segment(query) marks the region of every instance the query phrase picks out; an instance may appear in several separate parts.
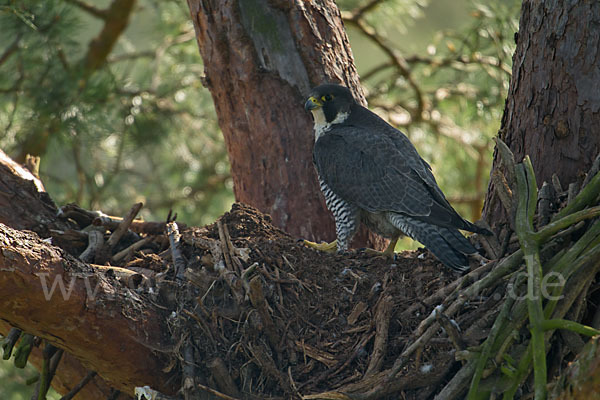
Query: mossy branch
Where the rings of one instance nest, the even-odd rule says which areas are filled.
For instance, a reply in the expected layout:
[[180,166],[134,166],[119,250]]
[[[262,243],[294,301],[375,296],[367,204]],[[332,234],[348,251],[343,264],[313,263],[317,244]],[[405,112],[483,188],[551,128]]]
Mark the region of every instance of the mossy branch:
[[599,171],[581,191],[570,204],[565,207],[553,217],[552,221],[556,221],[564,217],[577,211],[581,210],[592,203],[597,199],[600,194],[600,173]]
[[518,193],[518,202],[515,225],[526,263],[528,276],[527,289],[527,302],[530,322],[531,340],[530,344],[533,354],[535,399],[545,399],[547,379],[546,354],[542,324],[544,320],[541,291],[542,273],[539,251],[539,244],[533,228],[533,220],[537,199],[537,187],[534,173],[529,157],[525,157],[522,164],[517,165],[516,174]]
[[542,327],[545,331],[549,330],[553,330],[562,329],[569,330],[583,335],[590,336],[600,335],[600,330],[595,329],[589,326],[584,325],[577,322],[563,319],[548,319],[542,322]]

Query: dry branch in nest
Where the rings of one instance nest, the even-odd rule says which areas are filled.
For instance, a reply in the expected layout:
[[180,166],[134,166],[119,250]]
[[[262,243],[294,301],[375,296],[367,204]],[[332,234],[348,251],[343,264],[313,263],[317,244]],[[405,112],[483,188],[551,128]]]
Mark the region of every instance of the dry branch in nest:
[[[98,299],[76,298],[94,312],[116,310],[116,305],[107,300],[109,292],[118,304],[119,314],[105,315],[123,331],[113,333],[122,343],[136,347],[138,375],[132,374],[128,358],[122,365],[107,367],[111,356],[101,344],[90,350],[91,343],[55,328],[50,317],[39,314],[34,322],[16,312],[0,316],[20,329],[6,336],[5,353],[41,338],[75,355],[117,389],[129,396],[137,385],[139,392],[170,398],[264,399],[269,398],[343,399],[405,398],[410,399],[474,399],[496,395],[545,397],[549,380],[557,393],[568,384],[552,379],[581,351],[588,336],[597,333],[600,316],[587,306],[597,287],[593,282],[600,266],[599,174],[585,179],[586,184],[577,195],[563,190],[557,180],[538,191],[528,159],[517,165],[506,147],[498,142],[508,177],[498,176],[506,191],[503,203],[515,218],[511,224],[517,232],[505,231],[500,240],[480,238],[481,247],[491,261],[481,264],[474,259],[471,272],[461,277],[447,269],[425,251],[401,253],[396,260],[376,258],[358,252],[350,255],[327,255],[305,247],[272,225],[269,217],[248,206],[237,204],[215,223],[203,228],[186,228],[170,220],[152,224],[134,219],[140,204],[121,220],[90,212],[71,205],[62,209],[63,224],[69,223],[72,229],[52,230],[53,242],[60,243],[64,251],[29,236],[14,252],[24,251],[26,240],[50,251],[56,260],[48,269],[61,269],[65,276],[90,277],[101,283]],[[7,268],[11,255],[4,250],[0,259],[0,277],[11,276]],[[41,376],[40,391],[52,378],[51,367]],[[40,301],[37,309],[51,315],[52,307]],[[48,350],[48,366],[59,363]],[[4,238],[20,235],[6,228]],[[54,309],[64,308],[58,297]]]

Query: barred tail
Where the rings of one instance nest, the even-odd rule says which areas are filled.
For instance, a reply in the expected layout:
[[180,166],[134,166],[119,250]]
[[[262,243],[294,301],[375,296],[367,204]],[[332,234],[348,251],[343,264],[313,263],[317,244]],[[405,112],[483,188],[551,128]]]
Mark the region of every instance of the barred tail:
[[411,238],[420,242],[430,251],[443,263],[447,266],[455,270],[462,272],[467,271],[469,267],[468,259],[466,255],[476,253],[476,250],[468,240],[456,229],[441,227],[398,214],[390,214],[389,219],[391,223]]

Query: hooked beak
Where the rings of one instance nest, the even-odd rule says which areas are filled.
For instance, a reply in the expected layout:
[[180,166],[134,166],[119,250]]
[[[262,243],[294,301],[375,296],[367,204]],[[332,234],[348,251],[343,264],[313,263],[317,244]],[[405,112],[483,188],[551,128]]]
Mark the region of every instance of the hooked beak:
[[318,99],[316,97],[310,96],[312,97],[309,97],[304,106],[305,110],[307,111],[311,111],[322,106],[322,102]]

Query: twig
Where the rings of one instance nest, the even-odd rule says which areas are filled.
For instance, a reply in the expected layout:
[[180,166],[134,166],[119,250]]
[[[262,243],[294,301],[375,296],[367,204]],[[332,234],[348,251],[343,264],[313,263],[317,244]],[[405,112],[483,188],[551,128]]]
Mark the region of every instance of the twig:
[[553,173],[552,178],[552,184],[557,194],[561,195],[564,191],[561,184],[560,180],[557,174],[555,173]]
[[545,344],[543,327],[544,315],[541,292],[542,271],[539,253],[539,243],[534,235],[533,228],[533,219],[535,211],[537,196],[537,189],[534,172],[529,157],[525,156],[522,164],[517,165],[516,173],[518,192],[518,202],[516,220],[516,229],[527,266],[528,278],[528,297],[527,301],[529,314],[531,337],[530,343],[533,354],[535,399],[545,399],[546,395],[547,373]]
[[578,184],[575,182],[571,182],[568,187],[567,198],[567,205],[571,204],[572,202],[575,198],[577,194],[579,187],[578,189]]
[[225,394],[215,390],[207,386],[197,383],[196,386],[201,389],[209,393],[214,395],[219,398],[226,400],[239,400],[239,398],[229,396]]
[[127,231],[132,222],[135,218],[139,212],[143,205],[143,203],[139,202],[132,207],[129,212],[123,219],[117,228],[111,235],[107,241],[107,245],[110,249],[114,248],[121,238]]
[[389,326],[393,305],[393,300],[391,296],[385,295],[379,302],[375,316],[376,331],[371,358],[365,375],[367,376],[379,371],[382,367],[387,348]]
[[[132,221],[129,227],[130,230],[137,233],[142,233],[150,235],[159,235],[165,233],[167,222],[149,221],[138,220]],[[97,226],[102,226],[112,231],[116,229],[121,222],[122,218],[113,216],[104,215],[95,217],[92,223]],[[179,229],[186,229],[186,224],[178,222]]]
[[19,34],[15,39],[5,50],[0,57],[0,66],[6,62],[18,49],[19,47],[19,43],[21,39],[22,34]]
[[179,233],[177,224],[175,221],[167,223],[167,235],[169,239],[170,245],[171,255],[173,260],[176,278],[180,281],[183,281],[185,277],[186,262],[184,258],[179,249],[179,245],[181,236]]
[[201,316],[186,309],[182,309],[182,312],[195,320],[208,338],[209,338],[213,346],[216,346],[217,344],[209,325]]
[[65,395],[60,398],[60,400],[70,400],[88,383],[98,374],[94,371],[89,371],[87,375],[71,390]]
[[550,330],[563,329],[572,331],[583,335],[590,336],[600,335],[600,330],[595,329],[591,327],[581,324],[577,322],[563,319],[549,319],[542,322],[542,327],[544,331]]
[[211,361],[207,363],[209,369],[220,390],[227,395],[229,395],[238,398],[242,397],[234,381],[228,371],[223,360],[219,357],[217,357]]
[[89,263],[94,259],[96,253],[103,247],[104,243],[104,233],[92,228],[88,233],[88,245],[84,251],[80,254],[79,259],[84,262]]
[[566,206],[553,217],[553,221],[561,218],[576,211],[582,210],[586,206],[590,205],[597,199],[600,192],[600,173],[597,173],[590,181],[587,186],[582,189],[573,201]]
[[494,322],[486,340],[483,344],[481,349],[481,353],[474,364],[474,371],[467,399],[470,400],[477,398],[479,391],[479,383],[481,379],[488,360],[492,353],[492,348],[495,341],[501,328],[509,317],[511,308],[515,300],[513,296],[507,296],[499,314]]
[[[598,257],[600,243],[596,243],[596,248],[591,251],[586,255],[578,259],[573,268],[576,272],[572,279],[569,280],[564,288],[566,295],[562,298],[560,307],[554,308],[557,302],[556,300],[549,300],[544,311],[546,316],[550,315],[554,309],[553,318],[558,319],[563,317],[588,283],[596,274],[600,268],[600,264]],[[519,363],[518,368],[512,383],[505,393],[505,398],[513,398],[518,388],[530,373],[532,354],[531,342]],[[549,338],[553,332],[548,331],[545,336]],[[554,298],[558,297],[556,292],[552,294]],[[587,267],[590,263],[594,267]],[[582,236],[578,243],[584,238]],[[600,226],[600,223],[594,224]],[[590,232],[588,231],[584,236]]]
[[442,326],[451,340],[453,344],[457,351],[463,351],[466,347],[464,341],[461,336],[459,330],[455,324],[444,313],[440,312],[436,312],[436,319],[438,323]]
[[[452,316],[461,309],[465,302],[480,294],[482,290],[496,283],[505,276],[511,273],[521,264],[523,253],[520,249],[515,252],[501,261],[491,272],[472,284],[467,288],[461,291],[457,298],[448,306],[445,312],[448,316]],[[422,321],[415,334],[419,335],[435,321],[435,314],[432,313]]]
[[14,357],[14,365],[18,368],[24,368],[27,363],[27,360],[33,348],[35,336],[27,333],[22,333],[21,337],[17,346],[15,350]]
[[416,110],[409,110],[414,120],[420,120],[425,109],[425,98],[421,89],[412,76],[410,69],[404,58],[396,51],[386,44],[383,38],[376,32],[374,28],[366,24],[360,17],[356,19],[348,19],[347,22],[352,24],[358,28],[366,36],[371,40],[385,53],[386,53],[404,79],[408,82],[408,84],[415,93],[417,104]]
[[43,353],[43,360],[42,371],[32,398],[32,400],[44,400],[50,387],[50,385],[63,354],[63,350],[58,348],[53,345],[48,343],[44,348]]
[[231,254],[229,250],[229,246],[222,221],[217,219],[217,224],[220,242],[221,249],[225,263],[226,268],[230,271],[235,271],[233,263],[231,258]]
[[103,20],[107,20],[109,16],[109,14],[107,10],[105,10],[99,9],[83,1],[79,0],[65,0],[73,4],[92,15]]
[[134,205],[120,223],[118,227],[114,231],[104,245],[99,249],[96,252],[94,260],[96,264],[103,264],[110,258],[112,251],[121,238],[128,230],[133,220],[143,206],[142,202],[134,204]]
[[112,256],[111,259],[112,262],[117,263],[127,256],[133,253],[152,241],[152,237],[148,236],[134,243],[128,247],[117,253]]
[[376,332],[370,332],[362,337],[358,344],[355,345],[351,354],[346,359],[343,363],[338,363],[339,367],[335,368],[330,368],[311,381],[307,381],[300,385],[299,389],[301,389],[310,383],[310,387],[316,387],[320,383],[327,379],[331,376],[335,376],[345,369],[351,362],[355,360],[358,355],[364,348],[367,344],[374,336]]
[[14,346],[20,337],[22,332],[20,329],[12,327],[9,332],[4,339],[2,343],[3,353],[3,359],[8,360],[12,353]]
[[555,195],[553,192],[553,187],[546,182],[544,182],[539,192],[538,213],[538,229],[543,226],[547,225],[550,221],[551,217],[551,210],[550,206],[554,199]]
[[255,346],[248,344],[248,347],[253,356],[256,360],[257,364],[261,367],[262,371],[273,378],[279,383],[280,387],[287,391],[289,394],[294,392],[290,383],[287,378],[277,367],[271,356],[259,345]]
[[399,319],[402,320],[409,318],[420,308],[424,305],[429,306],[440,303],[444,300],[451,298],[450,293],[454,291],[458,288],[464,287],[466,283],[471,282],[487,273],[495,264],[495,262],[490,262],[478,269],[471,271],[467,274],[459,278],[447,285],[443,286],[434,293],[421,302],[415,303],[410,306],[401,312]]
[[464,367],[459,370],[456,374],[444,388],[435,396],[434,400],[452,400],[456,399],[461,398],[461,394],[465,391],[468,385],[469,380],[474,372],[475,366],[475,362],[468,362]]
[[250,290],[249,294],[250,300],[253,306],[258,312],[261,319],[264,325],[264,329],[270,344],[273,350],[278,351],[279,349],[279,336],[272,318],[268,310],[267,302],[264,296],[262,285],[259,275],[250,280]]
[[597,206],[575,212],[565,216],[560,219],[553,218],[553,222],[549,224],[534,234],[536,240],[543,242],[555,234],[564,229],[574,225],[579,222],[588,219],[594,218],[600,216],[600,206]]
[[182,382],[181,389],[183,392],[185,400],[191,400],[196,398],[194,388],[197,383],[195,382],[196,374],[194,348],[191,337],[187,336],[183,345],[182,376]]

